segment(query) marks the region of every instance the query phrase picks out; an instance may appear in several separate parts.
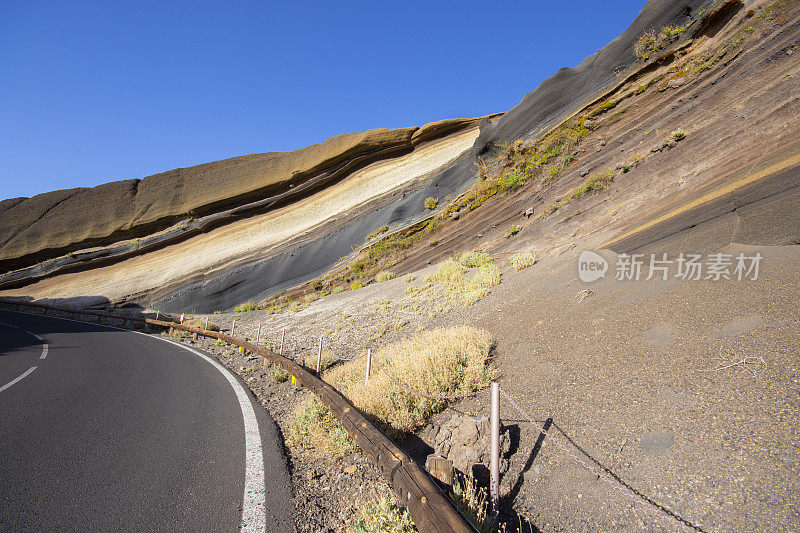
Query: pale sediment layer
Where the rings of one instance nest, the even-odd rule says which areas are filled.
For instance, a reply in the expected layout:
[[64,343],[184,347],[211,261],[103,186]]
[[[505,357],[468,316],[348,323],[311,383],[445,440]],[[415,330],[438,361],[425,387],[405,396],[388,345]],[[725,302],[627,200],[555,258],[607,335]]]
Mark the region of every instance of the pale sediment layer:
[[5,291],[5,295],[23,295],[38,298],[68,298],[101,296],[111,301],[120,301],[134,297],[139,299],[153,291],[158,291],[179,281],[194,276],[211,276],[245,259],[266,256],[289,241],[303,236],[368,202],[404,188],[413,187],[415,183],[431,176],[450,164],[470,148],[478,134],[477,126],[439,140],[420,145],[410,154],[369,165],[338,183],[288,206],[224,226],[157,251],[93,270],[55,276],[16,290]]

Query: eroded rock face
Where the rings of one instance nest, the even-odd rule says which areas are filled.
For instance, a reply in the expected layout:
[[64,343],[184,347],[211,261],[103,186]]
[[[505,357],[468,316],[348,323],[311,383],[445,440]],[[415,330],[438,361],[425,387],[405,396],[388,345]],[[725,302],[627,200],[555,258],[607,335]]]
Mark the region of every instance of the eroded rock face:
[[452,119],[429,124],[420,128],[378,129],[332,137],[323,142],[291,152],[253,154],[161,173],[143,178],[111,182],[95,187],[53,191],[30,198],[16,198],[0,201],[0,271],[21,268],[86,247],[110,244],[125,239],[137,238],[163,230],[179,221],[207,215],[285,192],[313,180],[319,180],[322,186],[372,162],[410,152],[417,144],[474,125],[478,119]]
[[[488,416],[470,417],[471,416],[454,415],[450,420],[442,425],[434,435],[432,445],[437,455],[449,459],[455,469],[463,473],[475,474],[475,465],[484,465],[484,470],[489,468],[491,453],[491,445],[490,420]],[[501,426],[500,445],[500,470],[503,474],[508,468],[508,461],[506,457],[510,447],[510,441],[507,433]]]

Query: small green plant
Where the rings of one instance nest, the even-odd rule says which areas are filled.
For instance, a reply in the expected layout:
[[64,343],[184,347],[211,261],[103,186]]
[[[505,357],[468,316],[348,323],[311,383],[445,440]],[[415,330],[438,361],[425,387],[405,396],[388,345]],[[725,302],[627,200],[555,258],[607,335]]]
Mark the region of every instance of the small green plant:
[[220,310],[217,310],[213,311],[213,314],[221,314],[221,311]]
[[510,228],[509,229],[507,236],[513,236],[519,233],[520,229],[520,227],[512,224]]
[[593,192],[605,190],[609,188],[611,182],[614,178],[614,172],[603,172],[605,173],[594,174],[590,175],[584,182],[584,183],[570,192],[568,196],[568,200],[576,199],[580,197]]
[[304,298],[304,301],[309,304],[314,302],[318,300],[320,296],[316,293],[309,293],[311,294],[307,294]]
[[509,259],[510,262],[516,271],[522,270],[531,266],[536,263],[536,255],[532,253],[517,253],[512,255]]
[[624,173],[628,172],[631,168],[631,165],[627,164],[622,164],[620,167],[623,172]]
[[371,240],[379,235],[380,235],[387,232],[389,228],[388,225],[383,225],[367,236],[366,239],[367,241]]
[[677,140],[681,139],[685,137],[685,135],[684,131],[680,128],[677,129],[671,132],[671,135],[673,139]]
[[403,278],[405,282],[409,283],[413,282],[416,278],[414,275],[410,274],[408,274]]
[[503,175],[500,179],[500,184],[503,189],[513,189],[522,186],[526,181],[524,176],[519,172],[512,172],[512,173]]
[[407,511],[398,505],[397,501],[393,498],[382,497],[376,501],[369,503],[361,508],[360,515],[354,526],[353,533],[411,533],[417,531]]
[[356,281],[352,283],[349,289],[351,291],[359,289],[363,287],[364,286],[362,282],[360,281]]
[[425,199],[424,203],[424,207],[429,210],[431,210],[435,209],[438,205],[438,198],[429,197]]
[[377,282],[383,282],[388,281],[395,278],[395,274],[394,272],[386,271],[382,271],[377,274],[375,278]]
[[270,364],[269,369],[269,373],[272,379],[277,383],[281,383],[286,382],[289,378],[289,374],[286,370],[279,366],[274,364]]
[[253,311],[258,309],[257,305],[252,301],[251,301],[244,303],[239,306],[235,308],[235,313],[239,313],[244,312]]
[[338,294],[344,291],[345,289],[345,288],[341,286],[337,286],[330,292],[333,294]]
[[468,268],[478,267],[478,266],[492,262],[491,256],[487,253],[483,252],[468,251],[461,254],[458,258],[460,264]]
[[593,118],[613,108],[617,105],[618,101],[608,101],[602,103],[589,114],[589,118]]

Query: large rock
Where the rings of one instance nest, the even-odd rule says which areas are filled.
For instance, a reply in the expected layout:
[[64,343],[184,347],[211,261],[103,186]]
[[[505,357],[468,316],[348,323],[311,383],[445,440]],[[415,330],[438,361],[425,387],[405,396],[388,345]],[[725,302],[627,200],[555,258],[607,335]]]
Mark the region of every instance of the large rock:
[[[434,435],[432,445],[437,456],[449,459],[455,469],[463,473],[476,475],[476,466],[484,466],[479,470],[486,471],[490,465],[491,451],[491,445],[490,420],[488,416],[470,417],[471,416],[454,415],[451,419],[438,428]],[[501,427],[500,444],[500,469],[503,474],[508,468],[508,461],[507,456],[510,446],[510,442],[507,433]]]

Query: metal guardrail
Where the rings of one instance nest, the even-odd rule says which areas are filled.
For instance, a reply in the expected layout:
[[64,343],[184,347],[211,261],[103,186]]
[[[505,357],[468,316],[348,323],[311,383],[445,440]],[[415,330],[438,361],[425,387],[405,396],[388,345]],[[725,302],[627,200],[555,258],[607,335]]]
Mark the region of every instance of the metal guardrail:
[[381,430],[348,401],[339,391],[290,359],[251,343],[225,334],[168,321],[127,317],[96,311],[75,311],[26,302],[0,300],[0,309],[4,308],[22,312],[28,307],[35,314],[74,319],[125,328],[133,328],[135,323],[143,327],[150,325],[181,330],[218,339],[241,347],[249,352],[256,354],[281,367],[294,376],[296,381],[316,395],[341,423],[363,452],[377,467],[408,511],[420,533],[439,533],[444,532],[473,533],[478,530],[464,517],[429,474]]

